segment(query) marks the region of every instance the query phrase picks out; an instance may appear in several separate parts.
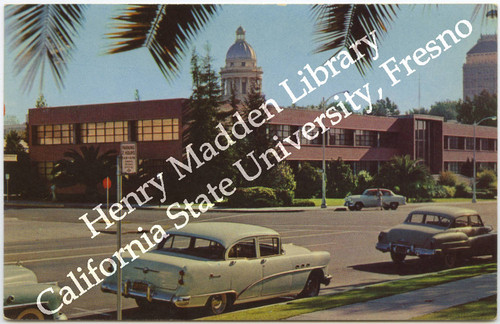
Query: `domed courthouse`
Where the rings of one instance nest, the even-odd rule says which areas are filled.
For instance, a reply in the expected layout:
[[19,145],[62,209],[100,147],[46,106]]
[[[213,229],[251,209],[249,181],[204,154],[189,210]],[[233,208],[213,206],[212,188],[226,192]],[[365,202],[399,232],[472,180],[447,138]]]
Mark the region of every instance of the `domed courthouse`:
[[245,39],[245,30],[240,26],[236,31],[236,42],[228,49],[226,56],[226,65],[222,68],[220,73],[221,77],[221,84],[223,91],[223,98],[226,100],[230,98],[233,91],[236,98],[242,101],[252,87],[261,89],[262,75],[263,73],[261,68],[257,66],[257,60],[255,52]]

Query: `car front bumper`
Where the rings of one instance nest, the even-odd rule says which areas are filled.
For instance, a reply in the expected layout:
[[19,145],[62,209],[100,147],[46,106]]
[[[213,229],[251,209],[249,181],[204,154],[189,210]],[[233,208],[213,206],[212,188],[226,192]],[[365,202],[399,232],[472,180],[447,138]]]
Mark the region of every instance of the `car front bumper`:
[[376,249],[383,252],[392,252],[400,254],[410,255],[417,256],[431,256],[440,254],[442,251],[439,249],[428,249],[416,247],[412,245],[409,246],[407,245],[395,243],[380,243],[380,242],[376,244]]
[[[156,301],[169,302],[173,304],[178,307],[186,307],[190,304],[191,298],[190,296],[177,296],[173,293],[155,290],[152,285],[148,285],[147,290],[145,291],[138,291],[131,289],[131,285],[129,281],[126,281],[122,287],[122,294],[124,297],[139,298],[143,298],[149,301]],[[112,283],[108,283],[104,282],[101,286],[101,291],[111,293],[117,294],[117,285]]]

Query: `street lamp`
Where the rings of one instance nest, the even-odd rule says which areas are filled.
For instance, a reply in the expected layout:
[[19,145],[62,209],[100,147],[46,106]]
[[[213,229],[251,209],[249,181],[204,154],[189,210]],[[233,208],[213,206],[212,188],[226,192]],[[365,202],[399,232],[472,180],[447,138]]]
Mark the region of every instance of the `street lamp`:
[[[321,208],[325,208],[327,207],[326,202],[326,173],[325,152],[325,145],[326,147],[325,134],[327,132],[323,132],[322,135],[322,201]],[[326,112],[326,105],[329,100],[333,97],[341,93],[349,93],[349,91],[348,90],[344,90],[333,94],[325,100],[323,96],[321,103],[321,107],[323,111],[323,114],[327,113]]]
[[491,117],[486,117],[477,122],[474,122],[473,127],[473,138],[474,136],[473,143],[473,192],[472,203],[476,203],[476,126],[480,124],[482,122],[489,119],[494,120],[498,119],[497,118],[496,116],[489,116]]

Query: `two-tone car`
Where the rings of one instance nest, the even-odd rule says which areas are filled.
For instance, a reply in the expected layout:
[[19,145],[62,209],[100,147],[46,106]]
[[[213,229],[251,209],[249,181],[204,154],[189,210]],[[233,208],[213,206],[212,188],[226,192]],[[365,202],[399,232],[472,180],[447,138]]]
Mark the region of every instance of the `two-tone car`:
[[[4,292],[4,316],[9,319],[23,320],[27,319],[36,320],[50,319],[55,320],[63,320],[68,318],[63,313],[59,312],[62,304],[62,298],[59,294],[60,289],[56,283],[38,283],[36,274],[32,271],[19,264],[17,265],[4,265],[4,284],[3,288]],[[44,294],[39,298],[40,292],[50,288],[55,292],[51,294]],[[46,314],[42,313],[39,307],[42,307]]]
[[[283,244],[279,233],[271,229],[259,226],[224,222],[201,222],[188,224],[180,230],[173,229],[166,231],[166,238],[153,250],[144,254],[123,268],[122,281],[122,292],[125,297],[134,298],[140,308],[149,309],[151,305],[162,303],[172,308],[207,307],[212,314],[220,314],[233,304],[255,301],[284,296],[307,297],[319,295],[320,284],[329,285],[330,279],[326,268],[331,258],[329,252],[312,252],[306,248],[290,244]],[[105,279],[101,286],[102,291],[117,294],[117,273]],[[130,261],[130,256],[123,256],[124,261]]]
[[346,197],[344,205],[348,207],[350,211],[356,210],[360,210],[366,207],[377,207],[381,204],[384,209],[386,210],[390,209],[395,210],[401,205],[406,205],[406,198],[403,196],[395,194],[391,190],[379,188],[371,188],[366,190],[360,195],[351,195]]
[[491,255],[496,259],[497,251],[497,232],[493,230],[492,226],[485,226],[479,214],[474,210],[462,208],[445,206],[430,206],[416,209],[409,214],[403,223],[380,233],[376,249],[383,252],[389,252],[394,263],[402,263],[407,256],[418,256],[422,258],[433,257],[443,261],[446,268],[454,267],[459,259],[477,256]]

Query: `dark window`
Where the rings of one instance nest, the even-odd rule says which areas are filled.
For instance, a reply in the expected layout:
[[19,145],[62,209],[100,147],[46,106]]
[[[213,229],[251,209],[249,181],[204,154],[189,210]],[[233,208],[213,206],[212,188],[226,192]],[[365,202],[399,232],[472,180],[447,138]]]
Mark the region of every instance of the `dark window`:
[[330,129],[330,145],[340,145],[353,146],[354,140],[354,131],[349,129],[344,129],[332,128],[334,129]]
[[373,131],[361,130],[356,130],[355,132],[356,146],[364,146],[377,147],[377,132]]
[[228,256],[230,258],[255,258],[256,256],[255,241],[254,239],[248,239],[243,241],[239,242],[229,249]]
[[262,256],[279,255],[280,253],[279,238],[275,237],[266,237],[264,238],[259,238],[259,244],[260,256]]

